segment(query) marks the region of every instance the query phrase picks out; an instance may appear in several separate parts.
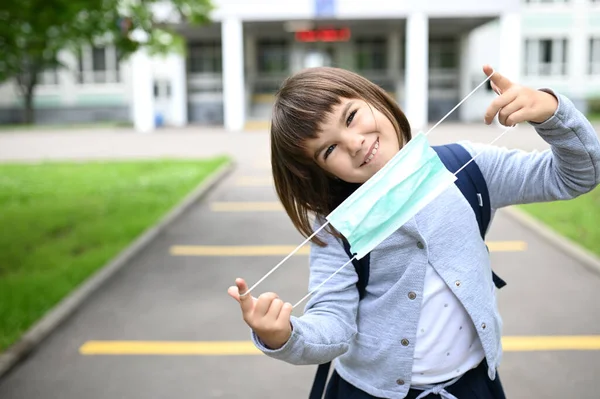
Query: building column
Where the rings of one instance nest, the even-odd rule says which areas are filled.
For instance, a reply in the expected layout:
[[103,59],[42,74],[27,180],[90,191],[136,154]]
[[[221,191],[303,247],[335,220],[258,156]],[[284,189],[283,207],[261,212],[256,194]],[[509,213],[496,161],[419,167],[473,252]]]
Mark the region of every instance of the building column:
[[[459,96],[462,100],[471,90],[471,79],[469,45],[469,33],[460,35],[459,41]],[[459,107],[455,112],[459,112],[459,120],[463,122],[468,120],[469,109],[468,104],[464,104],[464,106]],[[481,90],[485,90],[483,87]]]
[[225,128],[234,131],[238,131],[243,129],[245,121],[245,111],[244,68],[243,45],[243,25],[241,20],[234,18],[228,18],[222,21],[222,37],[223,93],[224,119]]
[[152,67],[151,60],[146,49],[142,48],[131,55],[131,82],[132,94],[131,103],[134,128],[139,132],[145,133],[155,130],[154,89]]
[[404,104],[404,109],[407,117],[411,125],[411,129],[415,131],[425,128],[428,122],[428,76],[429,72],[428,63],[428,44],[429,40],[428,25],[428,18],[426,14],[422,12],[415,12],[408,17],[406,27],[406,50]]
[[587,107],[586,94],[587,87],[586,80],[589,76],[589,66],[590,60],[589,47],[590,39],[588,35],[592,27],[588,25],[590,20],[587,14],[589,7],[585,0],[574,0],[572,4],[574,15],[574,19],[576,22],[567,38],[566,71],[566,77],[569,84],[569,91],[565,93],[579,110],[584,113],[588,111]]
[[521,15],[517,12],[504,13],[500,17],[500,60],[497,69],[501,74],[510,80],[517,83],[522,83],[521,80],[523,66],[522,59],[522,45],[523,39],[521,35]]
[[402,81],[400,72],[401,70],[401,42],[400,31],[394,30],[389,33],[388,38],[388,75],[392,77],[394,84],[395,99],[397,103],[401,102]]
[[187,84],[186,61],[184,56],[180,54],[172,54],[170,62],[171,66],[170,81],[171,90],[170,97],[170,104],[171,110],[170,114],[171,118],[171,122],[174,126],[181,127],[187,125],[188,121],[187,102]]

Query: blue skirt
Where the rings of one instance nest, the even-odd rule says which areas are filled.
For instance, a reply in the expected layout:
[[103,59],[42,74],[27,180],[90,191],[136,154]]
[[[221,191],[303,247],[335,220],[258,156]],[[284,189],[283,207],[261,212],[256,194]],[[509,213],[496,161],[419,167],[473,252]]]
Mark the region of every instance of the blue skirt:
[[[472,369],[466,373],[455,383],[445,388],[445,390],[460,399],[506,399],[498,374],[496,376],[495,380],[490,380],[487,373],[487,363],[484,359],[476,368]],[[327,386],[325,395],[325,399],[386,399],[373,396],[355,387],[340,377],[338,373],[334,370]],[[416,399],[423,391],[414,389],[410,389],[405,399]],[[439,399],[440,395],[430,394],[425,397],[427,399]]]

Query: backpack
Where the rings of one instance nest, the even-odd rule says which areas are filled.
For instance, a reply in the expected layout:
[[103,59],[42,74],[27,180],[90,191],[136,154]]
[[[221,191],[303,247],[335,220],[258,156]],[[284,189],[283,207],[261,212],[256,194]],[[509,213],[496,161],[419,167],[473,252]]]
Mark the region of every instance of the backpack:
[[[484,240],[490,222],[491,212],[489,194],[485,180],[477,164],[473,161],[466,166],[457,176],[455,183],[472,208],[478,223],[480,234]],[[432,146],[442,162],[450,172],[454,173],[471,160],[471,156],[465,148],[458,144],[453,143],[439,146]],[[352,262],[358,276],[357,288],[359,292],[359,300],[364,297],[369,277],[369,253],[359,260],[355,259]],[[319,365],[310,394],[309,399],[321,399],[325,388],[331,362]],[[502,288],[507,283],[492,271],[493,281],[497,288]],[[342,237],[342,243],[346,252],[350,258],[354,256],[347,241]]]

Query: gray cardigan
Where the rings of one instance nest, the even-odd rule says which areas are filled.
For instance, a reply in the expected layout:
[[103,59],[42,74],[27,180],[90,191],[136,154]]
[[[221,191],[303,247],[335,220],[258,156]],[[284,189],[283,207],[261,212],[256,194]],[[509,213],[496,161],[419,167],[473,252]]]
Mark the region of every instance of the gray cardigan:
[[[310,298],[301,317],[292,316],[293,333],[282,349],[269,350],[252,334],[254,344],[268,356],[294,364],[321,364],[337,358],[335,367],[340,376],[355,386],[376,397],[404,399],[410,387],[417,325],[419,320],[426,265],[431,264],[462,303],[473,321],[489,364],[488,375],[493,380],[502,355],[501,339],[502,321],[498,311],[488,252],[481,238],[472,209],[456,186],[451,186],[370,253],[370,277],[365,296],[360,302],[356,286],[357,276],[351,264],[341,271]],[[551,149],[541,152],[527,152],[464,142],[460,142],[472,154],[486,149],[476,160],[488,185],[492,209],[523,203],[570,199],[589,191],[600,183],[600,142],[592,126],[566,97],[555,94],[560,101],[556,113],[544,123],[533,125],[540,136],[551,145]],[[348,257],[339,241],[323,231],[320,235],[327,243],[326,247],[311,246],[309,291],[314,288],[347,261]]]

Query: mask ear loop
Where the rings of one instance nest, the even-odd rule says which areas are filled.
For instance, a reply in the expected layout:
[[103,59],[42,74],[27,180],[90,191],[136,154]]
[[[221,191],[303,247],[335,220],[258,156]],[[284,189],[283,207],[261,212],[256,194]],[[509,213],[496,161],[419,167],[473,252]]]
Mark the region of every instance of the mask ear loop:
[[262,282],[274,272],[288,259],[294,254],[303,246],[307,243],[323,229],[330,224],[328,220],[324,225],[323,225],[310,236],[306,239],[289,254],[281,261],[266,274],[263,277],[244,293],[240,293],[240,297],[244,296],[248,294],[253,290]]
[[[290,253],[257,282],[244,293],[240,293],[240,297],[250,294],[255,288],[274,272],[287,260],[303,246],[307,243],[323,229],[330,224],[328,221],[324,224]],[[493,76],[496,71],[492,71],[492,73],[466,96],[441,119],[431,128],[424,134],[426,136],[439,125],[455,110]],[[294,308],[315,292],[318,289],[346,266],[354,260],[356,256],[354,256],[351,260],[347,262],[337,270],[329,277],[318,286],[306,295],[292,307]],[[490,144],[491,145],[505,134],[509,130],[515,126],[511,126],[500,134],[497,138],[493,140]],[[455,174],[455,175],[461,171],[481,153],[478,153],[468,162],[459,169]]]

